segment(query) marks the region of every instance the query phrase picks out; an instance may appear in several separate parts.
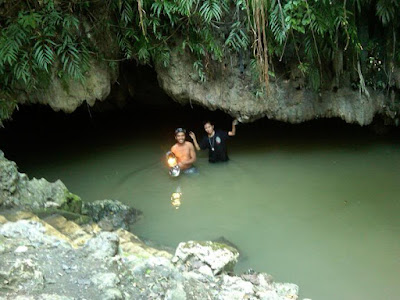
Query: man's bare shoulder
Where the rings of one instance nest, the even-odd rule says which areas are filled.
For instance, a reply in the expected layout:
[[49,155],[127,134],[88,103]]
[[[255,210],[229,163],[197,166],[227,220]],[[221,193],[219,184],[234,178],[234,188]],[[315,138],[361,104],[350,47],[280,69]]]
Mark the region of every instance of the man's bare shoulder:
[[191,142],[187,141],[185,143],[188,148],[190,149],[194,149],[194,146]]

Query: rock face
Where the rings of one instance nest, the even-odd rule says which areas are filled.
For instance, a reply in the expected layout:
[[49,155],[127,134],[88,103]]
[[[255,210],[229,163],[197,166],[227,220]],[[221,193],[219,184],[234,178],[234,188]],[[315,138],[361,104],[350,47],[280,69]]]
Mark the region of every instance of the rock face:
[[174,257],[172,261],[179,264],[186,264],[188,261],[191,267],[198,269],[203,267],[203,271],[207,272],[204,266],[209,267],[214,275],[219,274],[224,271],[227,272],[233,272],[233,268],[237,262],[240,253],[235,249],[227,245],[210,241],[204,242],[189,241],[189,242],[180,243],[177,248]]
[[51,183],[44,179],[35,179],[29,180],[27,174],[19,173],[15,163],[6,159],[3,152],[0,149],[0,206],[11,207],[15,206],[24,207],[28,207],[32,209],[55,207],[64,207],[70,204],[73,208],[72,211],[76,212],[80,212],[81,201],[79,197],[69,192],[63,183],[59,180],[53,183]]
[[116,200],[100,200],[92,202],[84,203],[83,206],[82,213],[91,217],[94,221],[98,223],[100,227],[104,230],[109,230],[109,231],[120,228],[129,229],[132,224],[135,223],[142,214],[139,210],[135,209],[123,204]]
[[18,102],[22,104],[33,103],[48,104],[53,110],[57,111],[61,110],[65,112],[71,113],[85,101],[92,107],[97,100],[101,101],[105,100],[110,93],[112,83],[117,79],[117,71],[113,71],[106,65],[92,60],[90,70],[86,73],[86,78],[84,82],[69,80],[66,82],[62,80],[54,73],[49,86],[45,91],[41,91],[33,94],[27,94],[21,91],[19,95]]
[[183,104],[195,103],[213,110],[219,109],[235,117],[240,117],[245,123],[266,116],[271,119],[294,123],[298,123],[313,119],[339,117],[349,123],[357,123],[361,125],[366,125],[372,122],[373,118],[376,114],[386,114],[394,117],[387,106],[387,99],[381,94],[370,92],[370,98],[365,97],[358,92],[347,88],[339,88],[337,92],[329,91],[318,94],[302,88],[300,84],[294,79],[270,83],[271,92],[268,97],[262,93],[258,95],[251,77],[250,68],[245,69],[242,75],[239,70],[239,62],[233,58],[230,62],[218,64],[210,62],[210,73],[205,83],[201,83],[198,78],[194,76],[193,61],[189,55],[176,50],[171,53],[170,66],[166,68],[160,65],[156,66],[160,85],[172,99]]
[[171,254],[148,247],[134,235],[122,229],[112,232],[103,232],[97,224],[80,226],[71,222],[65,222],[61,216],[54,216],[47,221],[40,219],[31,213],[20,212],[15,215],[0,216],[0,299],[144,299],[196,300],[201,299],[224,300],[260,299],[269,300],[294,300],[298,298],[298,286],[288,283],[275,283],[270,275],[263,273],[250,272],[239,276],[228,274],[224,270],[233,268],[238,256],[237,250],[225,245],[211,242],[189,242],[180,244],[173,260]]

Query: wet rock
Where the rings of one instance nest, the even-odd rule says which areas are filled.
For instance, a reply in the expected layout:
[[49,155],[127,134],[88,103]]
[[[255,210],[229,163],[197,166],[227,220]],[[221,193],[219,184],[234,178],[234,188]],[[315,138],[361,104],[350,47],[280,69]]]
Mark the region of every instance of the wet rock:
[[129,229],[131,225],[137,221],[139,217],[142,213],[140,211],[123,204],[116,200],[100,200],[88,203],[85,203],[82,212],[86,215],[90,216],[95,222],[97,222],[102,229],[110,231],[120,228]]
[[109,232],[102,232],[95,237],[89,240],[86,245],[86,249],[87,253],[93,257],[98,259],[102,259],[115,256],[118,252],[119,240],[117,234]]
[[189,242],[180,243],[177,248],[173,259],[171,260],[175,263],[182,265],[189,265],[190,270],[192,265],[196,270],[203,265],[208,265],[211,269],[214,275],[218,274],[224,271],[227,272],[232,272],[235,265],[238,259],[239,255],[237,250],[229,246],[222,244],[208,241],[204,242],[189,241]]
[[242,254],[237,245],[232,242],[224,237],[225,236],[221,236],[216,239],[212,240],[212,242],[214,242],[227,245],[235,249],[241,254]]

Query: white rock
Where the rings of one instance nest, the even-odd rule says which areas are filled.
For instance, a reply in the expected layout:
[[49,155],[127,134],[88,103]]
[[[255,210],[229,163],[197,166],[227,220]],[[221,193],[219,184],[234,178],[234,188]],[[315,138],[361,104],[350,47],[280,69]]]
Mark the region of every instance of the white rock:
[[118,252],[119,238],[117,234],[109,232],[102,232],[97,236],[89,240],[86,245],[86,249],[89,254],[93,257],[98,259],[102,259],[115,256]]
[[178,283],[176,288],[168,290],[165,297],[165,300],[186,300],[187,298],[186,293],[181,283]]
[[203,266],[201,266],[198,270],[198,272],[204,275],[209,277],[213,277],[213,273],[210,267],[209,267],[205,265]]
[[114,288],[120,281],[116,274],[114,273],[99,273],[92,277],[92,282],[101,290],[103,290],[109,288]]
[[28,249],[28,247],[26,246],[19,246],[19,248],[18,246],[14,252],[17,253],[23,253],[27,251]]
[[199,262],[208,265],[212,270],[214,275],[219,273],[225,270],[228,271],[232,271],[234,266],[238,260],[239,254],[237,250],[224,244],[211,242],[209,241],[204,242],[188,241],[179,244],[176,250],[174,258],[171,260],[175,263],[185,264],[186,261],[194,259],[195,262]]

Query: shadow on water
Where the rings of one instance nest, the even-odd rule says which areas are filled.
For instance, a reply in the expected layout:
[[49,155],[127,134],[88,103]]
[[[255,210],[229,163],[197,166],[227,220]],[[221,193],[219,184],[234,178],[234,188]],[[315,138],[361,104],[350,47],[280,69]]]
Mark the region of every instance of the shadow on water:
[[[23,107],[14,114],[12,122],[6,123],[6,128],[0,129],[0,146],[7,154],[10,159],[18,160],[24,156],[39,152],[53,152],[48,150],[77,153],[87,150],[87,145],[93,144],[112,147],[122,140],[130,139],[135,140],[144,140],[155,137],[170,143],[174,143],[173,132],[176,127],[183,127],[190,131],[194,131],[200,138],[204,133],[202,122],[206,120],[214,121],[217,129],[230,130],[231,117],[219,111],[211,112],[197,106],[182,106],[172,102],[169,108],[158,110],[153,107],[131,105],[121,111],[96,112],[84,104],[74,114],[66,114],[62,112],[54,112],[50,108],[37,105]],[[325,151],[339,150],[342,145],[354,144],[353,151],[359,151],[377,143],[382,143],[398,139],[398,130],[392,130],[384,136],[377,135],[367,127],[361,127],[357,125],[347,124],[339,119],[317,120],[295,125],[269,120],[265,118],[250,124],[239,124],[237,136],[229,142],[236,146],[236,151],[249,153],[249,151],[272,151],[276,150],[289,152],[293,151],[300,152],[314,151],[316,143],[319,151]],[[285,147],[294,143],[299,147]]]

